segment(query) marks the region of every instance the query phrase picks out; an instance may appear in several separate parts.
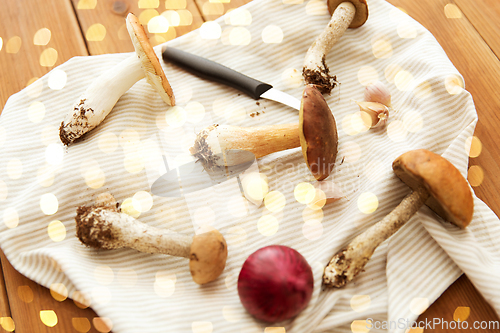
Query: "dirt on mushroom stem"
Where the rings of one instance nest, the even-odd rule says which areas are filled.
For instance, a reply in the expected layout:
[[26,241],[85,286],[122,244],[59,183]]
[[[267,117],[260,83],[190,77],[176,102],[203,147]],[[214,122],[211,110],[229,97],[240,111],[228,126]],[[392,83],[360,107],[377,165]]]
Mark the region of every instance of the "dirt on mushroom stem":
[[318,90],[323,94],[331,94],[331,91],[336,87],[338,82],[336,75],[330,75],[330,72],[325,60],[325,56],[323,56],[321,62],[321,66],[318,66],[315,70],[303,66],[303,76],[306,84],[311,84],[315,85]]

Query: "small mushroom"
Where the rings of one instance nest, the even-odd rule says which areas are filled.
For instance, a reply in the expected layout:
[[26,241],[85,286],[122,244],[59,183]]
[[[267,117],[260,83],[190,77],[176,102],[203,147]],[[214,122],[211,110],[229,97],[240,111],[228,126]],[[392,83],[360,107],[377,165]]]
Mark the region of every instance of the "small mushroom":
[[331,75],[325,60],[328,53],[335,44],[343,35],[348,28],[356,28],[362,26],[366,21],[368,17],[368,8],[366,0],[328,0],[328,7],[329,11],[332,16],[327,26],[315,40],[309,48],[304,59],[303,74],[306,84],[316,84],[322,94],[330,94],[332,89],[336,86],[337,82],[336,77]]
[[188,258],[190,271],[194,282],[201,284],[209,283],[217,278],[224,270],[228,252],[225,239],[216,229],[200,233],[193,237],[167,231],[167,230],[153,227],[141,222],[126,214],[104,205],[94,205],[77,207],[76,224],[77,236],[83,244],[96,249],[109,249],[130,248],[147,253],[157,253]]
[[[314,177],[318,180],[322,180],[328,177],[334,166],[337,153],[338,140],[336,124],[333,115],[321,93],[313,85],[309,85],[304,89],[299,116],[300,123],[263,126],[259,127],[244,127],[224,125],[213,125],[203,130],[198,134],[194,145],[190,150],[193,155],[203,162],[205,168],[212,169],[218,167],[230,166],[248,162],[249,152],[253,153],[252,158],[259,158],[272,153],[301,146],[304,158]],[[231,155],[226,154],[224,160],[219,157],[221,152],[231,151]]]
[[473,197],[467,182],[454,165],[441,156],[426,150],[422,149],[407,152],[397,158],[392,165],[395,174],[414,191],[406,196],[398,206],[383,219],[359,235],[345,248],[336,254],[331,260],[324,271],[323,282],[326,286],[339,288],[343,286],[354,278],[364,267],[378,246],[396,232],[417,212],[424,203],[445,220],[450,222],[463,229],[467,227],[472,220],[473,212]]
[[131,13],[127,15],[126,23],[127,29],[131,38],[136,54],[131,56],[104,72],[96,79],[92,83],[79,98],[61,124],[59,130],[60,139],[65,146],[70,144],[100,124],[113,108],[121,96],[127,92],[137,81],[145,78],[168,105],[176,105],[172,89],[168,81],[143,27],[138,20],[136,16]]

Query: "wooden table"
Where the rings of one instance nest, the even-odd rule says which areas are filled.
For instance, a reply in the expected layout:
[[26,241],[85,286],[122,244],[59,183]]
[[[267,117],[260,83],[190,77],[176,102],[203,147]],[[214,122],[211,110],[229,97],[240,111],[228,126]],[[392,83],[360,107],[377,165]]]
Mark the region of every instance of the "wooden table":
[[[232,0],[226,4],[200,0],[2,0],[0,15],[0,78],[0,104],[2,109],[10,95],[17,92],[58,65],[75,56],[134,51],[124,27],[124,17],[130,10],[145,20],[168,9],[183,11],[185,25],[174,28],[153,38],[156,43],[167,41],[199,27],[205,21],[215,19],[229,10],[248,2],[248,0]],[[473,96],[479,117],[475,134],[482,144],[481,155],[470,159],[470,165],[475,167],[469,173],[469,179],[474,185],[475,193],[498,215],[500,211],[500,182],[499,149],[497,145],[500,140],[500,60],[500,41],[497,37],[500,33],[500,0],[387,0],[417,20],[432,32],[465,79],[467,89]],[[2,253],[2,272],[0,279],[0,323],[3,330],[20,332],[108,332],[107,321],[99,317],[89,308],[70,299],[62,299],[45,288],[24,277],[13,268]],[[499,319],[494,311],[478,293],[466,277],[462,275],[420,318],[439,318],[450,321],[465,308],[470,308],[469,323],[478,320],[493,321]],[[40,311],[52,310],[56,313],[58,322],[54,327],[47,327],[40,318]],[[484,171],[484,179],[478,178],[477,170]]]

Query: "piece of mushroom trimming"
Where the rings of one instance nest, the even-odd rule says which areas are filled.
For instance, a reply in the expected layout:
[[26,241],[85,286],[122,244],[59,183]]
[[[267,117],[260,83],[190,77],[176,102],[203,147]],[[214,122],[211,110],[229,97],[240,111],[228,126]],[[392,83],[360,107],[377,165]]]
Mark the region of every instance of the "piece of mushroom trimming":
[[327,0],[329,11],[332,15],[331,19],[326,27],[314,41],[308,50],[305,57],[303,67],[303,74],[306,84],[315,84],[323,94],[330,94],[331,90],[336,86],[337,80],[335,75],[331,75],[325,59],[331,49],[343,35],[348,28],[355,28],[359,27],[365,23],[368,17],[368,8],[366,0]]
[[395,173],[400,179],[413,189],[392,212],[383,219],[359,235],[345,248],[336,254],[331,260],[325,269],[323,283],[330,287],[342,287],[360,273],[378,246],[401,228],[420,208],[424,203],[445,220],[450,222],[461,228],[467,227],[472,219],[474,205],[471,191],[465,179],[452,163],[439,155],[423,149],[406,152],[396,159],[392,166]]
[[[323,180],[329,176],[334,166],[337,154],[338,139],[336,125],[333,115],[321,93],[313,85],[307,85],[303,92],[299,116],[299,123],[256,127],[244,127],[221,125],[213,125],[201,131],[198,135],[194,145],[189,151],[202,162],[205,168],[211,169],[219,167],[230,166],[248,162],[249,154],[246,152],[251,152],[257,158],[276,152],[293,148],[302,147],[303,156],[314,177],[318,180]],[[227,154],[224,159],[219,158],[220,154],[231,150],[231,155]]]
[[68,113],[59,128],[59,135],[63,144],[68,145],[80,138],[100,124],[113,108],[121,96],[127,92],[137,81],[145,78],[168,105],[176,105],[172,89],[168,81],[143,27],[135,16],[129,13],[126,20],[126,26],[135,49],[135,53],[113,67],[107,70],[94,80],[73,106],[73,110]]
[[76,223],[77,236],[83,244],[96,249],[104,249],[108,250],[124,248],[130,248],[142,252],[163,254],[188,258],[190,271],[194,282],[201,284],[209,283],[214,280],[221,274],[225,267],[228,252],[226,242],[223,236],[215,229],[200,232],[193,237],[176,233],[163,229],[153,227],[141,222],[111,206],[97,204],[92,206],[82,206],[77,208]]

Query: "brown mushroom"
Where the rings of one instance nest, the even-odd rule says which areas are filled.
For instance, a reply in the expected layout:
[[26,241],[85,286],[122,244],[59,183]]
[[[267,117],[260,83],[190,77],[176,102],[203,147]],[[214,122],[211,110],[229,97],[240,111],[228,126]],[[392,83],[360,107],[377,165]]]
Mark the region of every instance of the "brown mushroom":
[[163,229],[153,227],[141,222],[111,206],[99,205],[83,206],[77,208],[76,223],[77,236],[83,244],[96,249],[108,249],[131,248],[141,252],[150,253],[157,253],[189,258],[189,265],[192,278],[197,284],[204,284],[213,281],[221,274],[225,267],[227,256],[227,245],[223,236],[216,229],[201,231],[193,237],[176,233]]
[[[322,180],[328,177],[334,166],[337,153],[338,140],[336,124],[333,115],[321,93],[312,85],[308,85],[304,90],[301,102],[299,117],[299,123],[253,127],[244,127],[224,125],[213,125],[201,131],[198,135],[194,145],[190,150],[192,154],[204,163],[204,167],[210,169],[235,165],[249,161],[249,152],[254,153],[251,157],[259,158],[272,153],[301,146],[304,158],[314,177],[318,180]],[[225,151],[232,151],[231,157],[227,154],[223,160],[218,156]]]
[[306,84],[313,84],[317,85],[321,93],[330,93],[337,83],[336,76],[331,75],[325,59],[328,53],[335,44],[343,35],[348,28],[356,28],[362,26],[366,21],[368,17],[368,8],[366,0],[327,0],[329,12],[333,15],[327,26],[315,40],[309,48],[304,59],[303,74]]
[[378,246],[396,232],[417,212],[424,203],[445,220],[450,222],[461,228],[466,228],[472,220],[473,210],[473,197],[467,182],[453,164],[441,156],[426,150],[421,149],[407,152],[397,158],[392,165],[395,174],[413,190],[396,208],[383,219],[356,237],[349,245],[334,256],[325,269],[323,283],[330,287],[341,287],[354,278],[364,267]]

